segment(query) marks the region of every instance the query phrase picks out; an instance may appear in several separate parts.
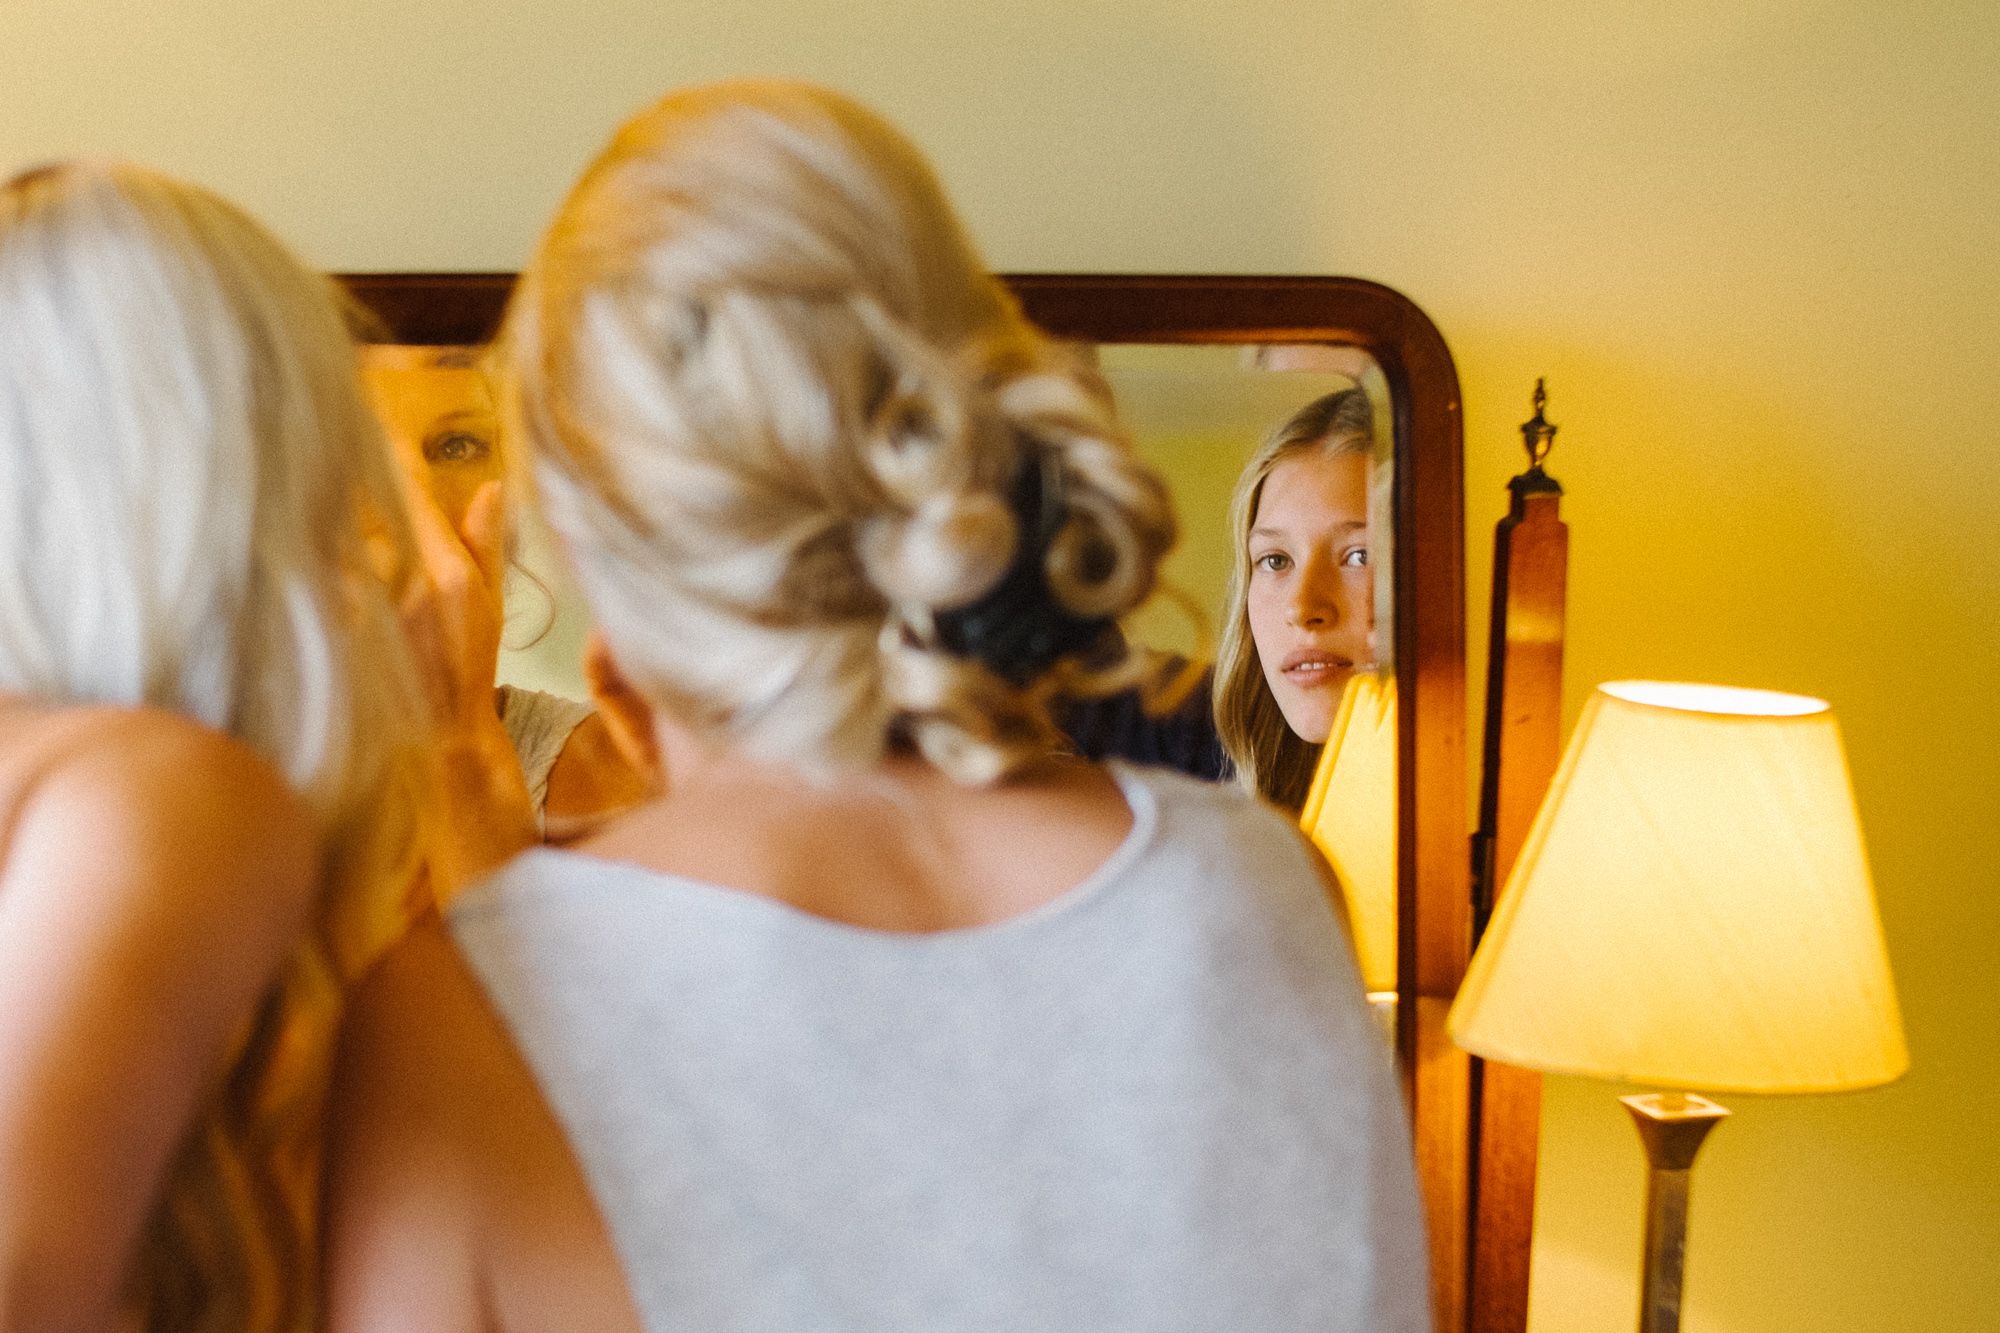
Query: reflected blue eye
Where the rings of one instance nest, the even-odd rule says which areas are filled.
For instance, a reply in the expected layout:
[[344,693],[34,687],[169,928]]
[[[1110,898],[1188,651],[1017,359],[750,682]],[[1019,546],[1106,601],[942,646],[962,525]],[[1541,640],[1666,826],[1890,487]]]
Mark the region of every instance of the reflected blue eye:
[[1339,562],[1342,568],[1364,568],[1372,564],[1367,547],[1354,547],[1342,553]]
[[1281,573],[1291,568],[1292,564],[1291,558],[1283,552],[1272,552],[1253,558],[1253,567],[1271,573]]

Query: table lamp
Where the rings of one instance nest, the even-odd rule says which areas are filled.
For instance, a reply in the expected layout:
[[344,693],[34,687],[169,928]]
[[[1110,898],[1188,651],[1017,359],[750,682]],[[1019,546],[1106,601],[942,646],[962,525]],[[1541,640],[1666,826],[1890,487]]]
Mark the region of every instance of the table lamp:
[[1602,684],[1590,699],[1448,1018],[1448,1032],[1475,1055],[1535,1069],[1651,1085],[1672,1091],[1621,1098],[1637,1125],[1650,1162],[1640,1330],[1663,1333],[1679,1328],[1689,1171],[1702,1138],[1727,1110],[1689,1090],[1776,1093],[1831,1091],[1881,1085],[1903,1074],[1908,1061],[1838,728],[1821,700],[1757,690],[1633,681]]
[[1396,768],[1397,724],[1396,691],[1394,677],[1371,671],[1354,673],[1347,682],[1301,814],[1301,825],[1327,858],[1341,884],[1365,990],[1378,1008],[1393,1002],[1397,988],[1396,840],[1398,835]]

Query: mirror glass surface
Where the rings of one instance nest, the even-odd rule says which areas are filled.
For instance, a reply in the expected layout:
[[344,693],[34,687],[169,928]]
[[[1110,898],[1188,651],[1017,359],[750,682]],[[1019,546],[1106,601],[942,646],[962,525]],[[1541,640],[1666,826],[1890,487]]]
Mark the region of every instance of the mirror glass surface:
[[[1163,573],[1170,591],[1141,608],[1124,627],[1133,642],[1174,657],[1212,663],[1226,624],[1247,611],[1229,604],[1228,589],[1239,536],[1230,529],[1230,503],[1239,478],[1264,443],[1310,406],[1346,392],[1346,432],[1359,412],[1368,435],[1344,441],[1310,440],[1278,458],[1263,486],[1246,550],[1253,600],[1262,584],[1261,611],[1248,617],[1259,648],[1280,643],[1285,660],[1257,662],[1298,735],[1342,749],[1342,764],[1308,811],[1309,822],[1350,894],[1349,910],[1370,991],[1394,990],[1394,768],[1363,747],[1377,739],[1393,746],[1392,663],[1392,415],[1384,378],[1365,351],[1328,345],[1209,345],[1120,343],[1091,349],[1140,455],[1168,481],[1180,522],[1180,540]],[[364,377],[402,465],[458,525],[477,486],[502,475],[504,446],[477,348],[374,345],[364,351]],[[588,696],[580,665],[589,616],[546,535],[527,527],[512,541],[499,678],[503,683],[582,699]],[[1319,650],[1328,661],[1292,661]],[[1341,453],[1328,471],[1314,460]]]

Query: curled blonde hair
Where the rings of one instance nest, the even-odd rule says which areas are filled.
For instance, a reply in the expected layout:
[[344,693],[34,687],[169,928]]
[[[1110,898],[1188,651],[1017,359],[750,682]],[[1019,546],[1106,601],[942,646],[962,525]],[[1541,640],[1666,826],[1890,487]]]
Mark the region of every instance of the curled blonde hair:
[[389,738],[413,734],[413,685],[389,591],[370,569],[413,560],[385,450],[355,378],[354,353],[336,291],[239,210],[208,192],[133,166],[80,163],[41,168],[0,186],[0,688],[57,700],[166,708],[238,738],[268,759],[305,798],[321,830],[327,869],[317,919],[202,1105],[144,1237],[132,1294],[150,1326],[192,1330],[303,1327],[311,1318],[313,1171],[321,1088],[341,976],[401,918],[392,875],[410,862],[409,801],[388,797],[413,779]]
[[1372,453],[1373,407],[1365,391],[1357,387],[1328,394],[1307,404],[1268,435],[1241,472],[1232,495],[1229,521],[1232,549],[1226,616],[1217,656],[1213,703],[1218,736],[1242,786],[1293,813],[1303,808],[1321,747],[1298,736],[1286,721],[1267,683],[1249,623],[1250,537],[1265,482],[1275,467],[1290,456],[1315,451],[1329,457]]
[[1024,466],[1054,470],[1068,514],[1042,560],[1050,595],[1071,615],[1116,618],[1145,600],[1176,530],[1164,484],[1136,460],[1093,371],[1036,332],[985,267],[920,153],[886,122],[845,97],[803,84],[758,80],[672,94],[624,126],[564,203],[516,290],[502,338],[512,412],[533,457],[533,484],[620,667],[642,693],[749,751],[815,768],[871,765],[903,737],[957,781],[994,782],[1060,743],[1046,706],[1055,695],[1118,688],[1133,677],[1129,662],[1067,659],[1021,683],[942,647],[937,618],[987,596],[1014,564],[1024,526],[1009,500]]

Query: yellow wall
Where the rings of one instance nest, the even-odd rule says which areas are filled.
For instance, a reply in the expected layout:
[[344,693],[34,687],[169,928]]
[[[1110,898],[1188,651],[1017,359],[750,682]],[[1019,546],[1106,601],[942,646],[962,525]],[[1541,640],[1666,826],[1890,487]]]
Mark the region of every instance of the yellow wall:
[[[1355,272],[1399,285],[1428,309],[1457,352],[1466,393],[1474,545],[1497,512],[1529,381],[1549,374],[1574,538],[1572,697],[1612,675],[1683,676],[1824,692],[1844,718],[1916,1065],[1898,1088],[1846,1097],[1744,1104],[1707,1150],[1696,1183],[1688,1327],[1703,1330],[1993,1328],[2000,1233],[2000,1060],[1995,1059],[2000,717],[1989,698],[2000,648],[2000,246],[2000,8],[1987,1],[1682,0],[1671,6],[1624,0],[1020,0],[1010,5],[913,0],[637,0],[300,4],[253,0],[0,1],[0,164],[79,150],[137,156],[234,193],[329,267],[511,267],[582,156],[618,115],[664,84],[748,70],[810,74],[875,100],[932,150],[1001,268]],[[1637,1245],[1638,1152],[1606,1088],[1559,1082],[1550,1089],[1534,1323],[1544,1333],[1628,1325]]]

